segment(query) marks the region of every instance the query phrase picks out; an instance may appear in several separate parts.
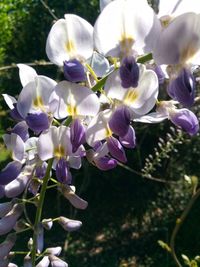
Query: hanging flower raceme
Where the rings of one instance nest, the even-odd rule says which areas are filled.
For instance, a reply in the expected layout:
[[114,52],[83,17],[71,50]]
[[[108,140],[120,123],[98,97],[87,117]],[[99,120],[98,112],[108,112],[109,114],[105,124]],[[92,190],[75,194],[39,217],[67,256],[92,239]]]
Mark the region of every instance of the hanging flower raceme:
[[116,0],[113,1],[105,7],[99,16],[95,24],[94,29],[94,38],[95,46],[99,52],[106,56],[119,57],[126,57],[132,55],[140,55],[144,53],[144,51],[151,51],[157,38],[161,29],[161,25],[154,12],[148,4],[146,0],[139,0],[141,1],[133,0]]

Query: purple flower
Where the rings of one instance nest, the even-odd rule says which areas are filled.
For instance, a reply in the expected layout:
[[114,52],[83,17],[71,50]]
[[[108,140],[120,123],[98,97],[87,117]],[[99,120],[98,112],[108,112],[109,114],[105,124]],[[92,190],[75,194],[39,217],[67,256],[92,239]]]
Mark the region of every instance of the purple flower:
[[116,167],[117,165],[117,161],[114,159],[107,156],[103,156],[103,157],[98,158],[94,160],[96,167],[99,168],[99,169],[104,171],[112,169]]
[[129,127],[131,119],[130,113],[129,109],[125,106],[120,106],[122,107],[117,108],[112,115],[112,116],[108,123],[110,128],[113,133],[119,136],[123,136],[127,134]]
[[120,76],[121,80],[121,86],[125,88],[134,87],[134,88],[138,86],[139,76],[139,69],[138,65],[135,60],[133,56],[128,56],[130,57],[125,57],[122,61],[121,65],[119,69]]
[[188,107],[192,106],[194,102],[195,93],[196,85],[195,80],[193,75],[189,70],[184,68],[182,70],[177,78],[171,81],[169,85],[167,90],[170,97],[171,97],[175,100],[179,101],[183,106]]
[[17,123],[13,129],[12,128],[11,133],[14,133],[20,136],[23,141],[26,142],[28,139],[29,138],[28,127],[25,121],[23,121],[18,123]]
[[79,82],[84,81],[86,80],[86,76],[84,68],[82,64],[76,59],[71,59],[73,60],[65,61],[64,62],[64,76],[67,81],[74,82]]
[[135,148],[136,144],[136,139],[135,132],[132,126],[129,126],[129,127],[128,131],[126,135],[122,137],[119,137],[119,140],[122,145],[127,148]]
[[191,111],[187,109],[181,109],[179,110],[175,110],[171,112],[170,111],[169,117],[172,122],[173,123],[180,128],[185,131],[190,135],[192,136],[196,134],[199,130],[199,122],[195,114]]

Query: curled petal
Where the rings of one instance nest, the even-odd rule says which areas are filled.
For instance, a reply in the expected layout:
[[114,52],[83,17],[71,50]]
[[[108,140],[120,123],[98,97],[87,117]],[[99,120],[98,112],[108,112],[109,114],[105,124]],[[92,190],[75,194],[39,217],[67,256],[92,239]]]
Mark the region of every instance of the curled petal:
[[191,111],[187,109],[182,109],[178,110],[174,110],[170,112],[169,117],[172,122],[173,123],[177,126],[179,127],[190,135],[192,136],[196,134],[199,130],[199,122],[195,114]]
[[43,219],[42,222],[43,227],[47,230],[51,230],[52,226],[53,228],[53,223],[52,219]]
[[21,171],[22,165],[20,162],[14,161],[12,162],[10,162],[0,173],[0,185],[6,185],[11,182],[17,178]]
[[119,141],[115,138],[113,137],[111,137],[107,139],[108,151],[109,149],[109,151],[112,156],[113,157],[122,162],[125,163],[127,160],[125,152],[122,146]]
[[136,138],[135,131],[132,126],[129,126],[128,132],[124,136],[119,138],[120,143],[125,147],[128,148],[135,148],[136,144]]

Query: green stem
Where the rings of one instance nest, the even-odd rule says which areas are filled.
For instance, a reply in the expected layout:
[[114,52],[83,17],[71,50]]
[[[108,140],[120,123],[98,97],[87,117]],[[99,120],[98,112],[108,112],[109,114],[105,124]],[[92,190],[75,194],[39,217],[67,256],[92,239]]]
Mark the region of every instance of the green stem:
[[138,58],[137,61],[138,63],[142,63],[142,64],[147,62],[153,59],[151,52],[150,54],[148,54],[144,56]]
[[50,172],[52,167],[53,162],[53,158],[49,160],[47,168],[46,173],[43,179],[43,183],[41,188],[39,200],[37,209],[36,214],[34,226],[33,243],[32,251],[31,253],[32,267],[36,266],[35,265],[36,256],[37,244],[37,240],[38,224],[40,223],[41,219],[42,212],[43,206],[46,190],[50,176]]
[[197,191],[192,197],[185,209],[180,217],[180,218],[177,219],[175,227],[172,233],[172,235],[170,241],[170,247],[172,256],[175,262],[178,267],[182,267],[181,263],[180,262],[177,257],[175,250],[175,240],[181,226],[186,218],[192,207],[200,195],[200,189],[197,190]]

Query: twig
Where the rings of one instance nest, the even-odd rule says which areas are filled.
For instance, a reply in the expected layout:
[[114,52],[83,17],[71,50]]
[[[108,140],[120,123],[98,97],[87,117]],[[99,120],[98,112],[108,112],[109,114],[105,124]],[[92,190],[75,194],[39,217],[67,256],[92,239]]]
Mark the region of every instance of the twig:
[[129,167],[130,166],[125,165],[120,162],[118,162],[118,165],[123,168],[135,174],[137,174],[137,175],[149,180],[150,180],[162,183],[171,184],[175,184],[177,183],[173,181],[169,181],[165,180],[155,177],[152,176],[147,174],[144,174]]
[[178,233],[180,228],[187,216],[191,209],[193,205],[196,201],[200,195],[200,189],[197,190],[197,191],[192,197],[185,209],[180,217],[180,218],[177,219],[176,224],[171,236],[170,241],[170,247],[172,256],[175,262],[178,267],[182,267],[181,263],[180,262],[177,257],[175,250],[175,241],[177,234]]
[[[53,65],[53,63],[51,62],[49,62],[41,60],[40,61],[36,61],[29,63],[22,63],[25,64],[29,66],[46,66]],[[7,66],[1,67],[0,66],[0,71],[5,71],[13,68],[17,68],[17,64],[13,63],[12,64]]]
[[58,18],[47,4],[42,0],[40,0],[41,4],[46,8],[44,9],[48,9],[47,10],[52,17],[56,20],[58,20]]

